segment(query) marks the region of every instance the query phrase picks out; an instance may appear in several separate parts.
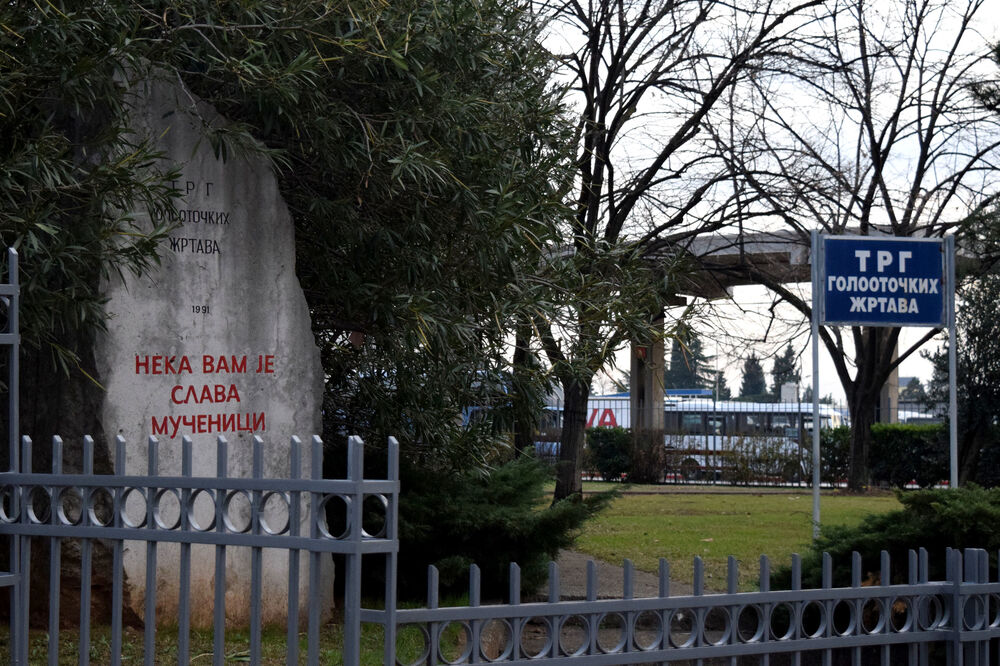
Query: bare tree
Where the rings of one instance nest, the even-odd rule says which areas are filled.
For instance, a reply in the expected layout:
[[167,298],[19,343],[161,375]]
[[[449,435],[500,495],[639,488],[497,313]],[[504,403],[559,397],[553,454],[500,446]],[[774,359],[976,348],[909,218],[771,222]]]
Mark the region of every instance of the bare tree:
[[659,334],[656,323],[675,284],[662,256],[693,235],[725,225],[736,208],[736,197],[715,194],[728,175],[716,145],[703,129],[711,110],[728,99],[727,95],[741,79],[782,46],[802,9],[820,4],[820,0],[731,4],[712,0],[544,0],[537,6],[552,19],[552,41],[561,40],[558,54],[578,119],[576,130],[576,159],[569,180],[575,214],[562,231],[563,244],[549,267],[560,294],[561,318],[535,320],[535,333],[563,389],[565,402],[556,500],[579,493],[586,409],[592,378],[627,338],[650,339]]
[[[985,4],[982,0],[905,0],[890,4],[848,0],[815,10],[815,18],[796,33],[795,48],[744,80],[745,84],[733,90],[732,103],[711,120],[712,132],[732,169],[731,191],[740,202],[738,222],[745,227],[781,226],[787,235],[808,246],[810,228],[830,234],[888,235],[906,237],[940,237],[952,232],[995,193],[1000,127],[997,116],[982,107],[973,94],[977,81],[996,70],[987,65],[988,47],[975,29],[975,17]],[[899,328],[821,328],[821,333],[847,397],[853,428],[849,484],[856,489],[866,484],[870,430],[882,386],[894,368],[938,331],[931,330],[910,348],[897,350]],[[766,266],[744,262],[739,268],[809,318],[811,301]]]

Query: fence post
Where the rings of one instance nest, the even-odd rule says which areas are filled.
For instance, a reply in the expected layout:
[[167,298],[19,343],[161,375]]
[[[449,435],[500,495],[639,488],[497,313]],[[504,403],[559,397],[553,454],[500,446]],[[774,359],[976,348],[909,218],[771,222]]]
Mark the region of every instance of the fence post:
[[[390,495],[385,522],[385,538],[392,542],[392,547],[386,558],[385,595],[384,599],[385,607],[384,652],[383,663],[389,666],[396,666],[396,655],[395,651],[397,635],[396,617],[398,554],[398,511],[399,489],[397,484]],[[388,462],[387,466],[388,480],[395,484],[399,483],[399,443],[394,437],[388,437]]]
[[348,477],[352,484],[348,514],[348,537],[354,549],[345,555],[345,569],[344,634],[343,656],[345,664],[360,664],[361,596],[362,543],[363,491],[363,442],[359,437],[351,436],[348,443]]

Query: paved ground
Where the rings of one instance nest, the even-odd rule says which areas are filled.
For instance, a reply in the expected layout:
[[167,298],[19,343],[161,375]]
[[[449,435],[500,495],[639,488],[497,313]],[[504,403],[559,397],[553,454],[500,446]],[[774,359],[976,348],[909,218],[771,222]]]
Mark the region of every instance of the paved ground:
[[[564,599],[586,599],[587,562],[594,558],[572,550],[562,550],[557,561],[560,580],[560,596]],[[598,583],[598,598],[622,598],[623,590],[623,569],[621,565],[595,560]],[[634,590],[633,596],[637,598],[658,596],[659,586],[656,574],[634,570],[633,577]],[[675,596],[691,594],[692,590],[690,583],[679,582],[671,580],[670,595]],[[547,589],[540,591],[540,599],[547,599]]]

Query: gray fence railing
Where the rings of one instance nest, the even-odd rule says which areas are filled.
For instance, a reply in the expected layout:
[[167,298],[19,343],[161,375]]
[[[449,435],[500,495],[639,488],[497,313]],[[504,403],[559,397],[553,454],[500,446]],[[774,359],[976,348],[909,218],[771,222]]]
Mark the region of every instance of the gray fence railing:
[[[695,559],[694,595],[671,597],[668,565],[661,560],[658,597],[632,598],[632,565],[625,563],[622,598],[597,600],[596,568],[589,566],[586,600],[560,600],[558,569],[551,564],[549,599],[539,603],[521,603],[517,565],[511,566],[509,605],[480,605],[478,568],[471,568],[468,607],[438,607],[436,570],[430,571],[428,601],[426,608],[396,610],[397,633],[411,632],[407,656],[387,655],[385,664],[420,665],[489,663],[602,665],[688,663],[697,664],[848,663],[857,666],[897,663],[917,665],[940,664],[985,666],[996,661],[997,654],[990,651],[990,641],[1000,637],[1000,582],[989,582],[989,556],[984,550],[947,551],[948,579],[929,582],[926,550],[910,551],[903,584],[881,584],[893,579],[888,555],[883,553],[879,572],[864,574],[860,556],[854,554],[850,587],[832,587],[833,562],[829,556],[824,557],[822,588],[801,590],[800,560],[793,558],[792,590],[770,590],[770,563],[761,557],[759,591],[738,593],[736,562],[730,557],[726,593],[705,594],[702,561]],[[380,611],[362,611],[365,620],[385,624],[391,616]]]
[[[322,558],[343,553],[346,561],[346,606],[360,610],[360,567],[363,554],[387,554],[390,567],[395,568],[398,444],[390,439],[387,477],[379,481],[363,478],[363,442],[353,437],[349,443],[347,479],[322,479],[322,442],[315,436],[308,447],[293,437],[288,448],[289,470],[288,478],[262,478],[263,441],[253,438],[252,478],[230,477],[227,472],[228,444],[221,436],[216,445],[217,475],[212,477],[192,477],[192,442],[183,438],[180,476],[157,475],[158,441],[149,439],[147,475],[94,474],[92,439],[83,441],[83,472],[66,474],[62,471],[63,441],[54,438],[51,473],[8,472],[0,474],[0,536],[10,537],[17,564],[9,580],[15,587],[11,618],[9,663],[28,664],[28,626],[31,568],[48,566],[48,664],[60,664],[60,587],[63,574],[61,556],[65,540],[78,541],[80,561],[79,586],[80,601],[78,663],[88,665],[91,645],[92,552],[97,542],[112,549],[112,575],[110,659],[112,664],[121,664],[123,635],[123,550],[127,542],[144,543],[146,560],[143,649],[145,665],[156,662],[158,548],[165,543],[179,543],[178,617],[162,618],[177,625],[177,664],[190,663],[192,545],[203,544],[214,548],[213,664],[225,664],[227,548],[250,548],[250,591],[249,662],[261,664],[262,557],[266,549],[288,554],[286,662],[299,663],[300,556],[308,559],[308,591],[307,664],[320,664],[319,643]],[[360,613],[345,611],[343,660],[348,664],[360,663]],[[365,531],[361,513],[366,499],[374,497],[386,514],[378,530]],[[327,529],[326,510],[335,506],[346,511],[345,531],[334,536]],[[32,544],[37,538],[49,542],[49,562],[32,560]],[[20,469],[31,470],[32,441],[24,437],[20,453]],[[115,470],[124,470],[125,440],[115,440]],[[312,478],[301,478],[303,454],[310,455]],[[265,510],[287,517],[283,523],[267,524]]]
[[[83,474],[64,474],[60,468],[62,441],[54,440],[52,473],[9,472],[0,475],[0,535],[14,540],[21,569],[10,574],[19,590],[11,628],[10,663],[29,664],[27,631],[31,568],[49,566],[48,664],[59,663],[60,552],[66,539],[79,542],[81,563],[78,663],[88,664],[90,651],[91,548],[98,540],[113,551],[110,663],[122,662],[122,548],[126,542],[145,543],[147,567],[143,644],[145,664],[155,663],[157,547],[165,543],[180,543],[180,608],[177,619],[177,664],[189,664],[190,546],[202,543],[216,550],[213,664],[225,663],[226,548],[249,548],[252,552],[251,624],[247,662],[262,664],[259,580],[262,551],[275,548],[289,557],[286,663],[320,663],[319,560],[337,552],[346,559],[342,664],[360,665],[362,623],[381,625],[383,662],[389,666],[490,663],[604,665],[649,663],[810,664],[965,664],[981,666],[991,663],[990,642],[1000,637],[1000,582],[990,580],[989,556],[984,550],[948,551],[945,580],[929,580],[927,551],[910,552],[907,563],[894,565],[884,553],[877,572],[866,571],[855,554],[849,586],[833,587],[833,560],[824,558],[821,588],[802,590],[799,559],[794,557],[790,590],[771,590],[770,561],[761,558],[758,591],[739,592],[737,563],[730,558],[725,593],[706,593],[703,566],[696,558],[693,595],[672,596],[668,564],[661,561],[657,596],[635,597],[632,566],[626,561],[621,596],[613,599],[597,599],[596,567],[588,567],[586,599],[561,599],[558,567],[551,565],[547,600],[522,603],[519,568],[511,565],[508,604],[483,603],[478,567],[471,568],[468,603],[460,607],[441,607],[435,569],[430,569],[426,608],[399,608],[395,598],[398,551],[398,445],[390,440],[386,479],[363,479],[363,443],[356,437],[349,442],[347,479],[318,478],[322,443],[315,437],[308,448],[292,438],[288,479],[260,478],[263,443],[255,438],[253,478],[233,478],[226,475],[227,443],[218,440],[218,477],[190,476],[191,442],[183,440],[181,476],[156,475],[157,442],[151,439],[149,475],[93,474],[93,442],[85,440]],[[385,598],[383,608],[364,608],[361,596],[361,566],[385,566]],[[298,590],[300,552],[309,560],[310,592],[305,655],[299,655]],[[265,505],[276,497],[287,504],[287,526],[266,525],[262,518]],[[347,527],[336,536],[327,529],[326,509],[342,502]],[[210,497],[214,515],[209,521],[191,521],[196,496]],[[226,514],[235,495],[250,501],[248,523]],[[33,539],[49,542],[49,562],[32,558]],[[30,470],[32,445],[25,437],[20,453],[22,468]],[[311,455],[313,478],[300,478],[302,455]],[[122,469],[125,442],[119,439],[115,445],[116,469]],[[298,530],[300,499],[304,507],[308,534]],[[143,500],[140,517],[127,508],[131,497]],[[165,497],[176,503],[173,515],[165,516],[161,504]],[[381,514],[368,523],[362,512]]]

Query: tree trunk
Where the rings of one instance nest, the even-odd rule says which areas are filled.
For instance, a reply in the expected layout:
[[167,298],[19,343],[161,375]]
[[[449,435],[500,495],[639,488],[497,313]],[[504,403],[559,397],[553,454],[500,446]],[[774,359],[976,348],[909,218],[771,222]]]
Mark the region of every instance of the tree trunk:
[[849,458],[848,489],[852,491],[861,491],[868,485],[869,475],[869,467],[868,463],[871,440],[871,427],[875,420],[874,404],[870,399],[850,402],[851,422],[851,434]]
[[564,399],[563,420],[554,502],[567,498],[580,498],[582,494],[582,483],[581,476],[588,401],[590,392],[590,381],[576,378],[563,382]]
[[[960,436],[959,441],[958,480],[960,486],[976,481],[980,463],[981,451],[991,443],[991,424],[979,422],[970,428],[965,437]],[[950,450],[950,441],[946,437],[947,449]]]
[[523,392],[529,380],[524,376],[528,371],[527,365],[530,358],[529,346],[531,333],[530,323],[526,321],[520,321],[516,327],[515,346],[512,361],[512,371],[514,378],[515,393],[513,399],[515,404],[514,415],[514,446],[517,453],[521,455],[532,452],[534,445],[534,435],[536,420],[532,418],[530,412],[532,405],[528,405]]

